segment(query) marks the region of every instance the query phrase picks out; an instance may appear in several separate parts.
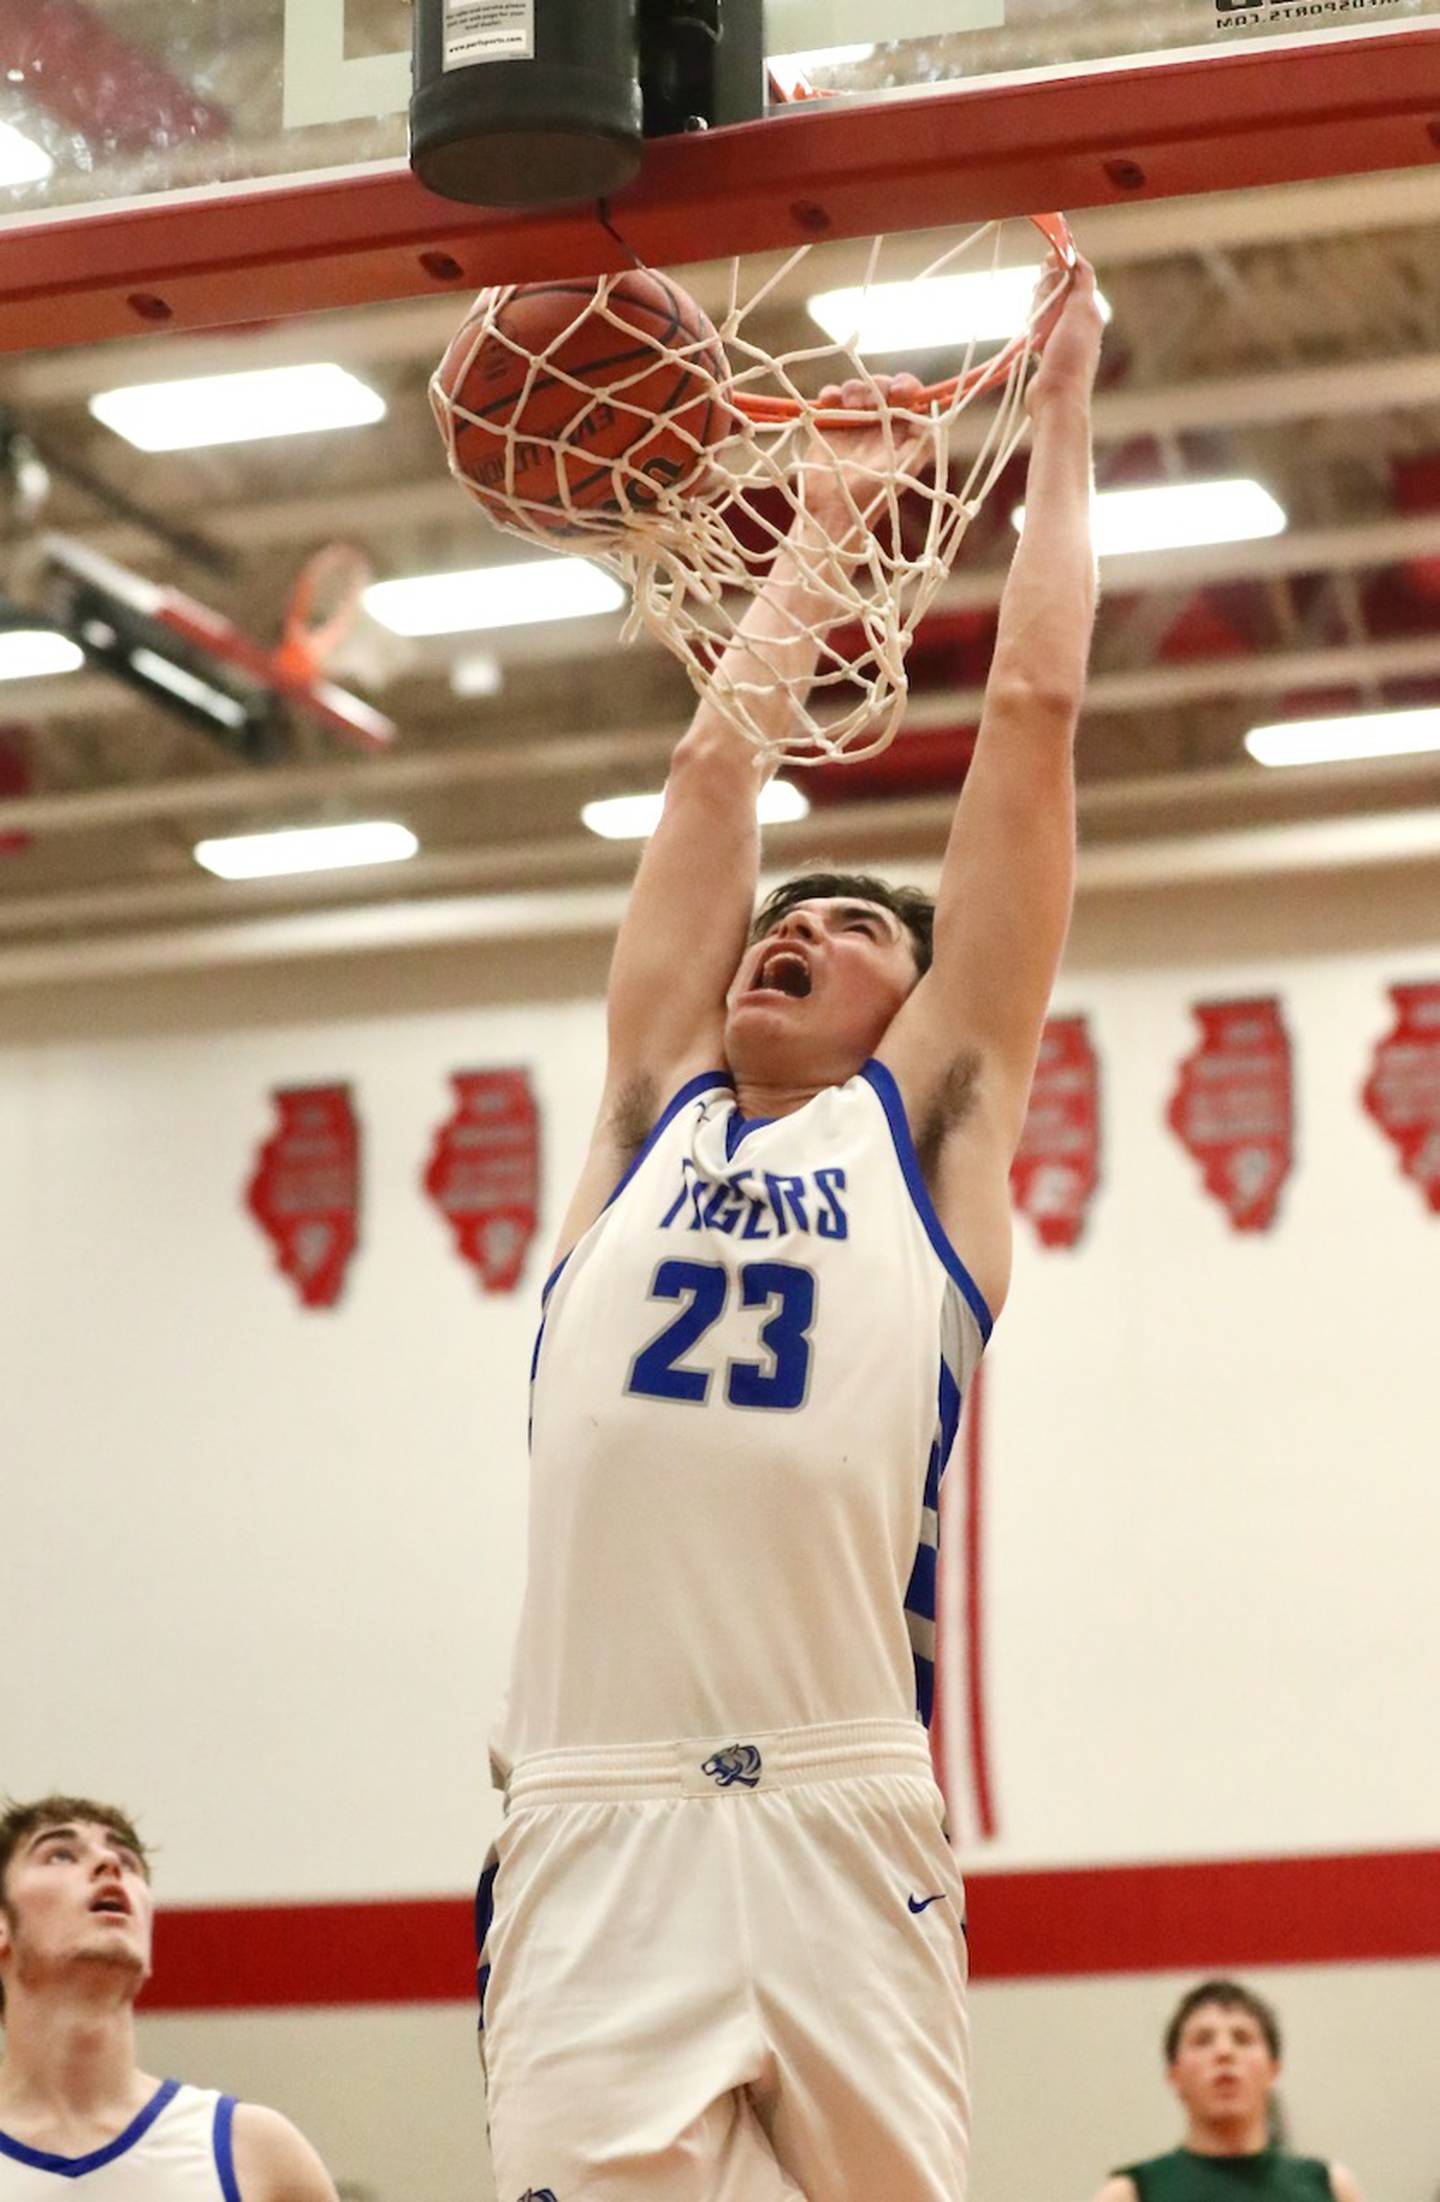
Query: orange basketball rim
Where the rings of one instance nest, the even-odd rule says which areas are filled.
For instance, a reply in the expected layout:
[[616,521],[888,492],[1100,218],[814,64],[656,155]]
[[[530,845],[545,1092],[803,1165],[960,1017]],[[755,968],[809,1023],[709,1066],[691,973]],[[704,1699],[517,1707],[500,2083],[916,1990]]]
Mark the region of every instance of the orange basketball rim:
[[[1021,357],[1041,353],[1063,310],[1078,268],[1078,250],[1066,216],[1055,211],[1026,217],[1041,234],[1055,258],[1063,279],[1033,326],[1017,332],[999,352],[965,372],[924,386],[910,405],[889,410],[923,412],[946,408],[1004,384]],[[735,411],[756,426],[781,426],[804,418],[821,428],[852,428],[867,418],[863,410],[816,407],[794,397],[735,389],[728,398]]]

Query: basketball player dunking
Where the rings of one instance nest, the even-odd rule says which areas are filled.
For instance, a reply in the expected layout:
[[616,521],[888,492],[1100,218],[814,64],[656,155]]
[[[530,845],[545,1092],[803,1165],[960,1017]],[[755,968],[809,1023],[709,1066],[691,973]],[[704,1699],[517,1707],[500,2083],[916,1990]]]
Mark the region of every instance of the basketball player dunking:
[[336,2202],[335,2188],[317,2155],[293,2125],[276,2111],[145,2074],[136,2066],[133,2003],[150,1970],[152,1899],[146,1856],[129,1818],[112,1805],[56,1796],[9,1808],[0,1818],[0,2005],[5,2025],[5,2055],[0,2064],[0,2202]]
[[[755,758],[704,705],[673,755],[663,817],[640,866],[610,974],[608,1073],[595,1137],[561,1235],[535,1356],[528,1576],[508,1706],[495,1746],[507,1813],[479,1892],[483,2040],[499,2202],[955,2202],[964,2193],[968,2131],[963,1898],[928,1757],[939,1479],[965,1392],[1007,1290],[1010,1250],[1008,1176],[1072,901],[1073,745],[1094,610],[1089,403],[1101,336],[1092,272],[1083,268],[1030,391],[1033,431],[1025,526],[1004,594],[983,720],[932,908],[923,896],[833,874],[790,882],[751,923],[758,864]],[[808,610],[806,584],[784,556],[748,620],[788,636]],[[841,541],[855,513],[834,476],[797,523]],[[884,464],[880,431],[856,427],[844,467]]]

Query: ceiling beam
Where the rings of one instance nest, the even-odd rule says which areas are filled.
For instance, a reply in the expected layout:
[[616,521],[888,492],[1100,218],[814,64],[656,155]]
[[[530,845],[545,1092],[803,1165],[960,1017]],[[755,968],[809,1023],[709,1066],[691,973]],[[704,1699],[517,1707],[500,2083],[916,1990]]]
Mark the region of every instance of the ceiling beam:
[[[1093,674],[1086,685],[1086,716],[1167,708],[1204,700],[1282,694],[1292,691],[1343,689],[1378,681],[1440,677],[1440,633],[1397,641],[1157,665],[1136,671]],[[983,687],[926,693],[911,700],[906,713],[907,733],[941,731],[977,722],[984,702]]]
[[[1300,528],[1265,539],[1106,557],[1099,562],[1103,587],[1111,593],[1158,592],[1230,582],[1262,581],[1302,573],[1335,573],[1380,568],[1440,556],[1440,512],[1320,528]],[[978,608],[998,602],[1008,572],[1003,566],[968,573],[963,566],[953,573],[935,601],[937,610]]]
[[246,772],[225,771],[174,780],[40,794],[0,801],[0,835],[20,828],[33,833],[102,830],[149,820],[202,817],[353,797],[366,802],[464,787],[516,785],[559,777],[597,776],[632,766],[662,770],[676,739],[677,728],[603,734],[547,737],[528,745],[489,749],[477,744],[387,755],[378,774],[348,761]]
[[501,847],[424,851],[401,865],[367,865],[345,870],[239,882],[218,880],[198,867],[174,877],[0,899],[0,935],[124,923],[140,924],[177,919],[196,922],[276,908],[403,900],[437,890],[515,888],[536,884],[568,885],[586,877],[623,875],[634,859],[621,845],[603,843],[582,833]]
[[[1262,426],[1440,406],[1440,354],[1428,351],[1392,359],[1356,362],[1097,393],[1093,407],[1095,442],[1102,447],[1148,437],[1214,428]],[[508,539],[485,526],[443,470],[437,440],[434,467],[422,475],[319,496],[254,498],[225,507],[213,495],[170,504],[166,515],[177,524],[201,524],[217,540],[241,552],[283,542],[308,543],[365,536],[381,529],[387,542],[449,525],[477,563],[506,561],[512,556]],[[83,528],[86,544],[120,560],[155,556],[154,540],[129,522],[103,521]],[[951,447],[958,456],[974,456],[984,440],[984,422],[963,414],[951,430]]]
[[[137,824],[321,803],[388,801],[460,788],[586,775],[598,778],[627,769],[659,779],[674,741],[669,729],[554,739],[521,753],[460,747],[361,762],[344,761],[265,775],[231,772],[179,780],[10,799],[0,804],[0,834],[24,830],[38,835],[106,831]],[[1329,803],[1384,802],[1440,797],[1440,756],[1413,756],[1269,771],[1251,762],[1082,783],[1077,795],[1081,826],[1102,836],[1124,831],[1149,818],[1182,811],[1193,823],[1239,808],[1266,816]],[[885,814],[896,826],[910,821],[904,798],[886,800]],[[948,806],[950,796],[914,799]]]
[[[229,916],[221,917],[218,897],[208,905],[211,922],[103,938],[29,944],[0,943],[0,988],[177,971],[192,975],[208,967],[483,941],[493,942],[613,933],[628,900],[628,886],[615,882],[512,892],[485,891],[424,899],[403,897],[351,907],[266,913],[252,901],[247,916],[231,891]],[[1194,836],[1170,836],[1081,852],[1076,887],[1082,899],[1120,892],[1230,883],[1274,876],[1440,864],[1440,816],[1433,808],[1378,817],[1345,818]],[[934,890],[940,860],[888,855],[883,821],[877,821],[877,836],[866,859],[882,872],[900,862],[917,884]],[[147,911],[113,909],[113,917],[159,915],[153,895]],[[786,829],[786,854],[804,854],[793,843],[794,828]]]
[[[609,774],[628,771],[660,778],[679,729],[675,725],[583,735],[549,734],[528,744],[493,750],[471,744],[350,762],[197,775],[191,778],[19,797],[0,801],[0,833],[90,831],[150,820],[285,809],[299,803],[423,794],[453,787],[514,784],[571,777],[595,784]],[[1218,698],[1344,688],[1380,681],[1440,676],[1440,634],[1366,645],[1184,663],[1092,677],[1087,692],[1087,714],[1139,712]],[[979,719],[985,692],[977,688],[934,691],[911,700],[906,716],[906,732],[939,736]]]

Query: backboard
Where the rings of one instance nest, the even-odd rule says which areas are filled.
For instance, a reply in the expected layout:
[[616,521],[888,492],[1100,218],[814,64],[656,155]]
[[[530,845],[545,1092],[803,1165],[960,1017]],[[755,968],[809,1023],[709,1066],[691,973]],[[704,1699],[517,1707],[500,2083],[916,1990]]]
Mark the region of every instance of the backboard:
[[[633,248],[656,264],[997,215],[1432,163],[1440,156],[1440,0],[767,0],[766,47],[792,82],[796,54],[821,98],[779,107],[762,121],[650,145],[640,179],[614,206]],[[8,0],[0,19],[0,350],[46,347],[155,330],[208,327],[537,276],[589,274],[618,264],[618,248],[587,208],[493,215],[430,197],[411,178],[405,159],[410,0]]]

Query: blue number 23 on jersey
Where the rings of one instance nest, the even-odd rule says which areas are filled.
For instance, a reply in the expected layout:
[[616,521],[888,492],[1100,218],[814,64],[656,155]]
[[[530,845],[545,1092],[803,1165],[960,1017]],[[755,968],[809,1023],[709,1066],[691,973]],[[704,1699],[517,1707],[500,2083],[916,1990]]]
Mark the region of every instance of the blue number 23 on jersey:
[[[780,1261],[757,1261],[743,1266],[737,1278],[742,1308],[764,1310],[757,1342],[769,1358],[765,1361],[731,1360],[726,1368],[724,1397],[732,1406],[786,1411],[802,1406],[808,1389],[816,1295],[816,1277],[805,1267]],[[724,1265],[668,1258],[657,1266],[649,1297],[682,1303],[680,1311],[634,1358],[625,1390],[633,1396],[703,1404],[709,1397],[713,1370],[683,1364],[724,1312],[731,1280]]]

